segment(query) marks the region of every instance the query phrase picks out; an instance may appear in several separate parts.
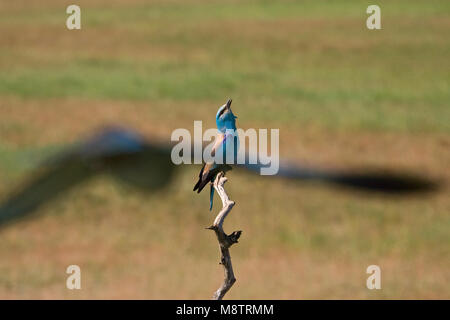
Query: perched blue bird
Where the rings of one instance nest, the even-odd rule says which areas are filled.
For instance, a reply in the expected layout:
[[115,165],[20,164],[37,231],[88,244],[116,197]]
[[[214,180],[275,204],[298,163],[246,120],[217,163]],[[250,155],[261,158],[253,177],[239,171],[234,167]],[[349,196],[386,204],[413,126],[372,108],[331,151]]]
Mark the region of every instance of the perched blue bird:
[[[212,150],[211,155],[221,159],[223,161],[209,161],[204,164],[200,172],[198,181],[194,187],[193,191],[200,193],[205,186],[210,182],[214,181],[216,175],[220,172],[226,172],[230,170],[229,162],[236,163],[239,144],[239,140],[236,131],[236,118],[231,109],[232,100],[230,99],[226,104],[220,107],[216,115],[216,123],[218,131]],[[214,189],[211,184],[210,191],[210,210],[212,210],[213,203]]]

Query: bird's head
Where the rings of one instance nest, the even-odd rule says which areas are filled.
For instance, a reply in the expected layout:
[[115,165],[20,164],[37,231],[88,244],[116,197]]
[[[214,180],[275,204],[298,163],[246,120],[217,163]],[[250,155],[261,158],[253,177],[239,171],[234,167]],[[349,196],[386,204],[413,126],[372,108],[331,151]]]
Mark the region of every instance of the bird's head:
[[216,117],[216,121],[217,127],[219,131],[224,132],[228,129],[236,130],[236,123],[235,119],[237,118],[233,113],[231,109],[231,105],[232,101],[230,98],[227,103],[220,107],[217,113]]

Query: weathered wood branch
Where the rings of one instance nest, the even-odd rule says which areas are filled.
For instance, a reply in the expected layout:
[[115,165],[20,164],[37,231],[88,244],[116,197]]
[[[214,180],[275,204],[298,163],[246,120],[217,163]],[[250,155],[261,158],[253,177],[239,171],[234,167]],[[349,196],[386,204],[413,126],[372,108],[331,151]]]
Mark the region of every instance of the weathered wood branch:
[[227,180],[223,173],[219,173],[214,181],[213,186],[220,197],[222,201],[223,207],[216,217],[213,224],[208,229],[214,230],[218,240],[221,253],[221,259],[220,264],[222,264],[224,269],[224,281],[220,288],[215,292],[212,298],[215,300],[222,300],[225,295],[236,281],[233,270],[229,249],[233,244],[237,243],[242,231],[235,231],[228,235],[223,231],[223,224],[225,219],[235,204],[235,201],[230,200],[224,188],[224,185]]

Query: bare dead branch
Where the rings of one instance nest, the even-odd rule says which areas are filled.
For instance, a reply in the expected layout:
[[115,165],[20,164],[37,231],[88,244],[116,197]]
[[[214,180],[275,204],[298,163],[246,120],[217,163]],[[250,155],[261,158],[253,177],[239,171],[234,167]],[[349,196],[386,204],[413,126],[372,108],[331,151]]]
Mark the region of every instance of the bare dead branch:
[[227,179],[221,171],[217,176],[213,184],[215,189],[222,201],[223,207],[216,217],[212,226],[208,227],[208,229],[214,230],[218,240],[221,253],[221,259],[220,264],[222,264],[224,269],[224,281],[220,288],[213,295],[212,299],[217,300],[222,300],[225,295],[236,281],[233,270],[229,249],[233,244],[237,243],[242,231],[235,231],[228,236],[223,230],[223,224],[226,217],[236,203],[234,201],[230,200],[224,188],[224,184],[226,183]]

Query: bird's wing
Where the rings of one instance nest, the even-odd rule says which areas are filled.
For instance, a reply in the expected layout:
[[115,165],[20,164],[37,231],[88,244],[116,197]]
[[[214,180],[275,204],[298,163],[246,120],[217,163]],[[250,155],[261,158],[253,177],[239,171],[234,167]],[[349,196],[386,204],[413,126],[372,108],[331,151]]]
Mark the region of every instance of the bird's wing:
[[212,156],[215,156],[216,152],[222,150],[224,142],[226,141],[226,135],[220,132],[219,132],[216,137],[215,142],[212,148],[211,153]]
[[204,180],[205,180],[208,175],[213,167],[214,167],[214,163],[208,162],[210,163],[205,163],[205,164],[203,168],[202,175],[201,179]]
[[[217,172],[216,168],[217,166],[212,160],[205,162],[199,174],[199,178],[192,191],[197,191],[199,194],[209,181],[210,182]],[[219,132],[216,136],[214,143],[211,149],[211,157],[215,157],[216,153],[223,152],[223,144],[226,138],[224,134]]]
[[156,144],[151,144],[146,142],[133,132],[119,128],[107,128],[92,137],[65,149],[49,159],[39,168],[33,172],[31,178],[27,179],[27,182],[6,198],[0,205],[0,225],[26,215],[34,211],[42,205],[64,193],[85,180],[101,173],[108,173],[122,181],[145,190],[155,190],[164,187],[172,176],[175,167],[171,161],[169,149]]
[[[146,190],[158,190],[165,186],[171,178],[175,167],[170,158],[171,151],[170,146],[165,146],[145,141],[139,135],[132,131],[119,128],[109,128],[102,131],[98,134],[62,151],[50,159],[40,168],[34,172],[27,183],[7,197],[0,205],[0,225],[25,216],[47,202],[69,190],[89,178],[101,173],[108,173],[130,184]],[[342,172],[344,171],[320,170],[285,163],[280,165],[277,176],[296,180],[314,180],[362,189],[380,191],[392,193],[404,193],[418,191],[428,191],[437,187],[436,183],[418,176],[364,170]],[[268,166],[260,163],[250,164],[248,154],[244,165],[237,166],[248,170],[259,173],[260,169]],[[218,170],[213,163],[205,164],[205,177],[211,176]],[[223,138],[217,139],[213,149],[217,152],[223,144]]]
[[28,183],[15,191],[0,205],[0,225],[21,218],[37,209],[43,204],[53,199],[59,195],[67,191],[93,175],[94,171],[79,159],[73,158],[73,159],[65,161],[42,168],[33,173],[33,176]]
[[[274,176],[301,181],[315,181],[334,184],[368,191],[372,191],[395,194],[409,193],[414,192],[432,191],[438,187],[438,183],[429,179],[414,174],[382,170],[368,169],[354,169],[346,171],[327,169],[329,170],[311,168],[291,163],[284,162],[280,163],[278,172]],[[250,156],[246,155],[246,159],[244,164],[238,164],[238,167],[248,170],[255,173],[260,173],[261,168],[266,168],[270,165],[261,164],[259,161],[253,165],[249,161]]]

